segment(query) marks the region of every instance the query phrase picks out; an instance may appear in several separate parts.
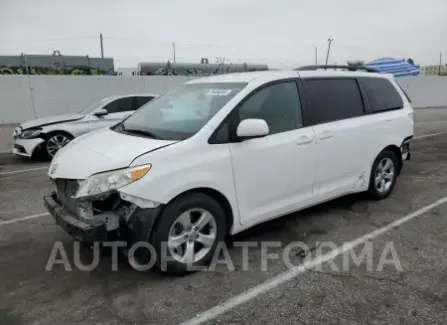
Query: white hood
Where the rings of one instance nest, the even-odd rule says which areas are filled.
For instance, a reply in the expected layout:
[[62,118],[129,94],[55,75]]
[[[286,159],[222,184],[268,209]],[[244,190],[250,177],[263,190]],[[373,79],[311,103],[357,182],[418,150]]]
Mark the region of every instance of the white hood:
[[53,178],[84,179],[94,174],[111,170],[128,167],[134,159],[140,155],[171,144],[178,141],[158,140],[123,134],[115,132],[107,128],[105,128],[80,137],[75,139],[57,153],[53,159],[49,168],[48,175]]
[[52,116],[45,117],[32,120],[24,122],[25,123],[20,124],[20,127],[24,130],[30,128],[37,127],[45,125],[53,124],[62,122],[71,121],[77,120],[82,118],[85,116],[82,114],[77,113],[73,114],[67,114]]

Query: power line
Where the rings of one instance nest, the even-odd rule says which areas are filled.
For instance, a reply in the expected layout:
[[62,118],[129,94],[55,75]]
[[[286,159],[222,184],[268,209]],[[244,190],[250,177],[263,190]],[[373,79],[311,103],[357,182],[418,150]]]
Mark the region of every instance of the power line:
[[75,37],[71,38],[59,38],[43,39],[23,40],[18,40],[16,39],[12,40],[4,39],[0,39],[0,42],[22,43],[31,42],[49,42],[68,41],[83,40],[87,40],[98,39],[98,37]]
[[[175,41],[176,47],[200,47],[223,48],[232,48],[236,49],[243,47],[247,47],[246,45],[240,44],[225,45],[205,43],[184,43]],[[172,46],[172,41],[146,40],[139,40],[126,38],[116,37],[104,37],[104,40],[109,40],[127,42],[131,42],[145,44],[149,46],[153,44],[160,44]],[[308,46],[313,48],[315,46],[312,44],[298,44],[300,45],[292,44],[287,45],[271,45],[270,49],[271,48],[282,48],[286,49],[295,48],[300,48]],[[265,47],[265,44],[252,44],[251,42],[250,47]]]

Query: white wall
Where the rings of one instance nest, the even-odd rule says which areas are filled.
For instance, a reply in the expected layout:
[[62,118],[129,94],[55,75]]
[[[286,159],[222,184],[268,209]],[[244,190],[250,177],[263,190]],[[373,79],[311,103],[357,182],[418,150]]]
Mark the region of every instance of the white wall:
[[396,79],[400,85],[407,93],[411,100],[414,107],[447,107],[447,76],[421,76],[417,77],[412,77],[398,78]]
[[[71,112],[76,112],[83,109],[91,103],[109,95],[132,93],[161,93],[191,79],[190,77],[158,76],[119,77],[114,76],[15,76],[0,75],[0,123],[19,123],[32,118]],[[428,107],[447,106],[447,77],[431,76],[397,78],[399,84],[405,89],[412,101],[414,107]],[[33,113],[33,102],[35,113]]]
[[[85,108],[91,103],[109,95],[132,93],[151,93],[160,94],[191,79],[187,77],[177,77],[159,76],[155,77],[95,76],[28,76],[12,76],[0,75],[0,123],[19,123],[32,118],[80,111]],[[35,113],[33,113],[33,102]]]

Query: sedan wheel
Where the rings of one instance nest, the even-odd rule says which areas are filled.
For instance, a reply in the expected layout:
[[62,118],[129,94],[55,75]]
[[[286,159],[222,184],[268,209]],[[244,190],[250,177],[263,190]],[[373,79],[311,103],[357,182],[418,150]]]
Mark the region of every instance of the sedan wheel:
[[48,156],[52,158],[59,150],[71,141],[70,137],[64,134],[55,134],[48,139],[46,143],[46,149]]

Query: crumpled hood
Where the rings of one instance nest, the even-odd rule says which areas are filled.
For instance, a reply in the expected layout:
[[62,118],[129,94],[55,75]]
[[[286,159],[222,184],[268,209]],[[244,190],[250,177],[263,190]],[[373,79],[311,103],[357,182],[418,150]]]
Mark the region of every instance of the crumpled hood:
[[23,128],[21,129],[26,129],[36,127],[52,124],[69,121],[72,121],[80,119],[84,117],[84,114],[75,113],[73,114],[68,114],[58,115],[41,118],[36,119],[24,122],[19,126]]
[[82,136],[73,140],[58,152],[52,161],[48,173],[51,178],[85,179],[94,174],[111,170],[128,167],[135,158],[143,154],[177,142],[175,141],[159,140],[118,133],[107,128],[104,128]]

